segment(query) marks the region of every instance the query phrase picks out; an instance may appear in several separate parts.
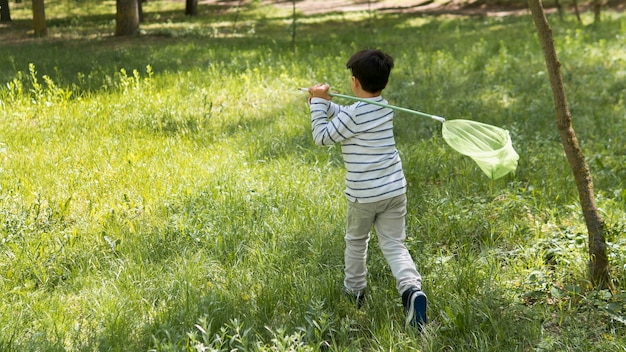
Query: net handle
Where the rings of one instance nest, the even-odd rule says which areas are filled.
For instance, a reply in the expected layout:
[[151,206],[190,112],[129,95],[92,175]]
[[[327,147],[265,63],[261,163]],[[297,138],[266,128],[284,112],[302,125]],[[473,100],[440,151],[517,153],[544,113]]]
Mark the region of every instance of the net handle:
[[[433,119],[442,123],[446,122],[445,118],[438,116],[425,113],[405,108],[393,105],[378,102],[367,99],[341,94],[328,92],[331,97],[335,97],[348,99],[366,103],[379,106],[396,110],[416,115]],[[308,88],[298,88],[302,91],[308,92]]]

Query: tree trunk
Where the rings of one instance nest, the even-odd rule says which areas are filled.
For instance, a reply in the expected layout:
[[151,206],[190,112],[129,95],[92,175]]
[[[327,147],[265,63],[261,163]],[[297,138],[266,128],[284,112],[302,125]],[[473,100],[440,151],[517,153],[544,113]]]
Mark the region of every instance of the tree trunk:
[[555,0],[555,5],[557,8],[557,9],[559,16],[559,17],[562,21],[564,17],[563,14],[563,6],[560,4],[560,0]]
[[32,0],[33,21],[34,35],[38,37],[43,37],[47,35],[47,28],[46,24],[45,13],[44,0]]
[[138,0],[138,15],[139,23],[143,23],[144,22],[144,18],[143,9],[142,3],[146,1],[144,0]]
[[10,22],[11,20],[9,4],[9,0],[0,0],[0,22]]
[[197,16],[198,14],[198,0],[186,0],[185,14],[189,16]]
[[293,8],[292,15],[292,31],[291,35],[292,37],[292,41],[291,46],[292,44],[292,50],[295,56],[296,52],[296,44],[297,24],[296,1],[297,0],[292,0],[292,10]]
[[118,36],[132,35],[136,33],[138,29],[139,25],[139,19],[138,0],[116,0],[116,26],[115,35]]
[[573,3],[576,17],[578,21],[578,22],[582,24],[582,20],[580,14],[579,6],[578,4],[578,0],[573,0]]
[[589,265],[591,280],[595,286],[604,288],[611,285],[608,270],[609,266],[604,235],[604,222],[599,214],[595,203],[592,178],[590,171],[579,145],[571,123],[571,114],[568,107],[558,59],[556,53],[551,29],[549,25],[542,5],[541,0],[528,0],[542,46],[552,88],[558,129],[564,149],[566,155],[574,176],[588,232]]
[[601,11],[602,1],[600,0],[593,0],[594,16],[594,23],[599,23],[601,19]]

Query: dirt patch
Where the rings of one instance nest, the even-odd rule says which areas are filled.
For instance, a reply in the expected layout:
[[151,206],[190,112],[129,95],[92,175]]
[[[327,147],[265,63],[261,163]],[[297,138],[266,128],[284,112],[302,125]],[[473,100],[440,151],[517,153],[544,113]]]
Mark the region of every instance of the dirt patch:
[[[496,16],[525,15],[530,13],[526,1],[492,1],[488,2],[472,0],[368,0],[296,0],[296,10],[304,16],[335,12],[368,11],[375,11],[381,13],[418,13],[435,15],[446,14],[472,16]],[[616,11],[623,11],[626,6],[626,0],[606,0],[603,10],[609,8]],[[283,9],[293,9],[293,2],[289,0],[264,0],[263,4],[270,4]],[[231,4],[243,2],[242,0],[203,0],[218,4]],[[591,0],[581,0],[579,6],[581,11],[589,11],[591,7]],[[545,12],[550,13],[556,11],[555,2],[544,3]],[[561,1],[562,5],[570,11],[571,3]]]
[[[297,11],[305,15],[310,15],[323,13],[336,12],[369,11],[404,11],[416,7],[433,3],[432,0],[420,0],[373,1],[327,0],[323,2],[314,0],[301,0],[296,2],[296,7]],[[282,8],[293,8],[293,1],[285,1],[265,1],[265,3],[274,3],[275,6]]]
[[[490,5],[483,4],[479,5],[472,3],[450,0],[444,1],[422,0],[374,0],[370,1],[364,0],[327,0],[323,2],[316,0],[300,0],[296,2],[296,10],[303,15],[312,15],[333,12],[370,11],[375,11],[381,13],[388,13],[392,12],[399,13],[449,14],[468,15],[497,16],[502,16],[528,13],[527,7],[525,2],[507,4],[506,6]],[[272,3],[275,7],[292,9],[294,3],[288,0],[278,1],[274,1],[266,0],[266,4]]]

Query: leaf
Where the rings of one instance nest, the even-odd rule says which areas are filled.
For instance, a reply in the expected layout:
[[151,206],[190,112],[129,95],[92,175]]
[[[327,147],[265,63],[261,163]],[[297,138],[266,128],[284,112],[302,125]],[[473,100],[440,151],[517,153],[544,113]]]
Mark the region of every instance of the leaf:
[[557,298],[559,299],[565,297],[563,296],[567,296],[567,292],[559,287],[553,286],[550,291],[553,297]]
[[607,311],[606,313],[614,320],[619,322],[625,325],[626,325],[626,317],[616,315],[616,314],[611,313]]
[[579,286],[575,285],[568,285],[564,288],[570,293],[573,293],[577,295],[579,295],[582,293],[582,289]]

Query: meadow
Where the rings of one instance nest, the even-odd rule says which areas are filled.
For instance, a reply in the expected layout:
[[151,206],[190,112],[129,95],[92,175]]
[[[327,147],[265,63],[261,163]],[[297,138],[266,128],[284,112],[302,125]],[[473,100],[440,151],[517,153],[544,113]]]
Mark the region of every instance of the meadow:
[[[0,29],[0,351],[626,351],[626,16],[620,12],[605,11],[601,23],[592,24],[592,14],[584,13],[582,25],[572,17],[550,16],[575,130],[591,168],[598,206],[604,219],[614,290],[595,289],[586,274],[587,235],[575,185],[556,129],[552,95],[538,38],[530,15],[496,17],[374,13],[333,13],[297,17],[294,48],[291,12],[256,3],[238,8],[201,5],[199,17],[185,17],[181,3],[154,0],[144,4],[145,20],[137,37],[114,38],[114,6],[109,2],[46,1],[49,38],[29,37],[29,1],[11,6],[13,23]],[[312,141],[306,94],[296,88],[326,81],[339,92],[350,93],[346,61],[355,50],[374,46],[392,54],[397,62],[385,95],[390,103],[446,117],[476,120],[508,129],[521,160],[516,172],[494,181],[485,177],[472,161],[449,148],[441,138],[439,122],[396,112],[396,138],[409,184],[408,246],[423,277],[430,322],[423,335],[404,327],[404,314],[394,281],[373,237],[369,257],[369,297],[360,310],[342,294],[344,217],[343,168],[339,147],[318,148]]]

